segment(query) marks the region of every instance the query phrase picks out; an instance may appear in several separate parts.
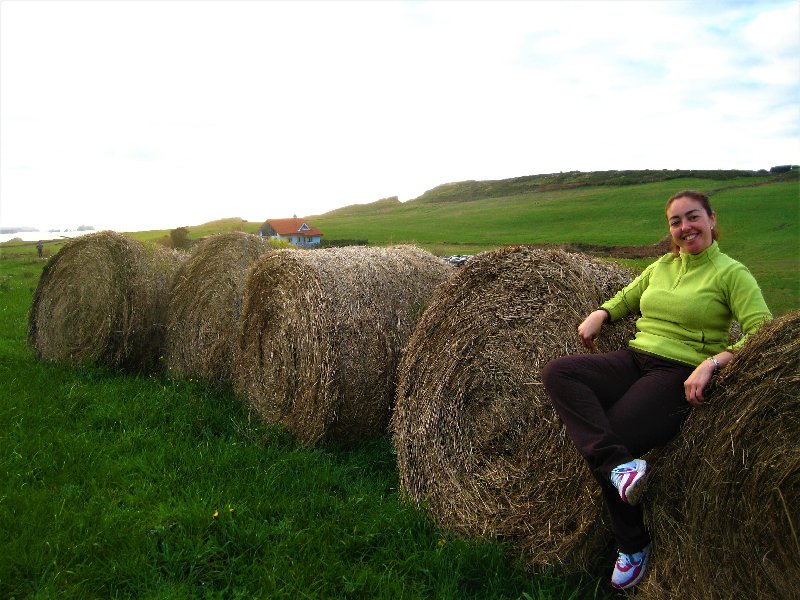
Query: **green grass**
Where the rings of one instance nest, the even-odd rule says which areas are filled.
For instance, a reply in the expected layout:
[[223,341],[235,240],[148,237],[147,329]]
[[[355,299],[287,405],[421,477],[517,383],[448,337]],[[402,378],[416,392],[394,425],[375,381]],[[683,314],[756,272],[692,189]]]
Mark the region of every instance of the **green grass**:
[[624,187],[589,187],[572,190],[560,190],[459,201],[437,202],[420,199],[396,204],[392,210],[383,209],[375,213],[362,209],[354,214],[340,211],[314,217],[313,223],[322,228],[328,238],[364,238],[367,231],[370,243],[385,244],[399,241],[415,241],[423,244],[440,243],[457,243],[497,245],[515,243],[549,243],[578,242],[613,245],[635,245],[654,244],[667,234],[664,206],[667,198],[678,189],[707,186],[710,182],[698,180],[679,180]]
[[722,192],[715,199],[720,215],[718,219],[722,237],[719,243],[727,253],[747,265],[759,282],[769,306],[777,314],[800,309],[800,197],[797,184],[781,183],[762,187],[735,189]]
[[[37,362],[25,342],[27,312],[44,262],[36,258],[35,242],[0,244],[0,474],[0,598],[514,598],[537,599],[614,597],[605,581],[523,572],[507,549],[498,543],[464,540],[433,527],[423,514],[398,496],[396,464],[387,436],[350,451],[333,448],[312,451],[298,447],[281,429],[261,426],[229,390],[212,388],[200,382],[127,375],[91,368],[71,368]],[[723,249],[753,270],[775,314],[800,309],[800,206],[797,181],[764,176],[740,177],[735,173],[712,179],[682,178],[616,186],[590,175],[575,189],[552,189],[574,182],[571,175],[549,179],[523,178],[501,182],[468,182],[444,186],[405,204],[389,198],[369,205],[348,207],[309,219],[331,239],[369,239],[371,244],[414,243],[440,254],[471,253],[513,243],[589,243],[603,245],[652,245],[666,234],[662,206],[674,191],[690,187],[716,191],[712,200],[719,216]],[[189,227],[191,240],[220,231],[244,230],[253,234],[262,223],[226,219]],[[156,241],[170,235],[166,230],[133,233],[136,239]],[[53,256],[65,241],[47,242],[44,255]],[[639,270],[651,260],[622,260]]]
[[214,389],[198,381],[169,381],[157,377],[125,375],[94,368],[70,368],[36,361],[25,342],[26,316],[43,262],[25,253],[13,257],[6,253],[0,260],[0,468],[0,598],[529,598],[533,599],[610,597],[606,581],[581,580],[544,573],[532,576],[515,567],[515,558],[499,543],[463,540],[433,527],[423,513],[399,499],[396,466],[389,439],[385,436],[352,451],[338,449],[308,450],[297,446],[284,431],[259,425],[229,390]]
[[[371,245],[413,243],[439,255],[472,254],[510,244],[550,244],[579,243],[609,246],[653,246],[668,233],[663,210],[667,198],[680,189],[693,188],[710,192],[722,233],[721,250],[744,263],[759,281],[768,304],[776,316],[800,308],[800,185],[797,172],[770,175],[765,172],[720,171],[615,171],[607,172],[540,175],[485,182],[462,182],[440,186],[404,204],[391,197],[364,205],[353,205],[308,218],[311,223],[323,230],[326,239],[367,239]],[[217,232],[239,230],[254,234],[263,223],[228,218],[188,227],[192,240]],[[132,233],[139,240],[169,239],[169,230]],[[21,245],[0,244],[0,253],[13,252]],[[63,242],[47,244],[45,252],[54,254]],[[640,270],[650,261],[624,261]],[[22,244],[33,254],[34,243]]]
[[[509,244],[540,244],[583,243],[610,246],[653,246],[668,233],[664,213],[665,200],[680,189],[717,190],[712,197],[722,235],[720,244],[723,251],[744,263],[759,281],[768,304],[776,315],[800,308],[800,187],[796,181],[770,180],[766,178],[741,178],[737,179],[678,179],[637,185],[584,187],[485,198],[439,201],[422,198],[403,203],[384,201],[369,205],[349,207],[308,219],[330,238],[367,238],[371,244],[415,243],[437,254],[469,254]],[[633,261],[638,268],[651,261]],[[754,187],[753,183],[769,183]]]

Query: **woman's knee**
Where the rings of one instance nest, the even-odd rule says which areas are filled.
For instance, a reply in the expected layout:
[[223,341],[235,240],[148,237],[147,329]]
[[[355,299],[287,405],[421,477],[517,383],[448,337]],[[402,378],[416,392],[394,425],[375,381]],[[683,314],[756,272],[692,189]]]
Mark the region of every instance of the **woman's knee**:
[[549,382],[560,376],[561,370],[559,362],[564,358],[562,357],[550,360],[541,370],[541,378],[546,388]]
[[572,361],[573,357],[568,355],[556,358],[549,361],[541,370],[541,378],[546,390],[549,390],[558,385],[558,382],[570,377]]

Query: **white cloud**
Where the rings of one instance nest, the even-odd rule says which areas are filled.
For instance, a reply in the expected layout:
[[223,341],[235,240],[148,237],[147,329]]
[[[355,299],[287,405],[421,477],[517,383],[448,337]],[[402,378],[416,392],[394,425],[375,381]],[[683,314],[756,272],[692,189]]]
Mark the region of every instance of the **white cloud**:
[[655,168],[759,168],[800,161],[798,134],[800,6],[793,2],[336,2],[230,2],[200,1],[26,2],[7,0],[0,4],[0,225],[58,225],[83,223],[120,228],[173,227],[231,215],[251,219],[323,212],[342,205],[396,195],[408,200],[441,183],[465,179],[492,179],[563,170]]

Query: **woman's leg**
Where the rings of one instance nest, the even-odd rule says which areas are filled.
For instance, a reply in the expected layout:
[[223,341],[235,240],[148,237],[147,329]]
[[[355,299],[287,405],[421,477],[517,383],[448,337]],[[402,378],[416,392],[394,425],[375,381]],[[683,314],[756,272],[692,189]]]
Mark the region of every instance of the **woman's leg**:
[[615,404],[642,375],[635,353],[628,349],[604,354],[583,354],[566,356],[549,361],[542,371],[542,380],[553,405],[580,454],[584,457],[593,473],[603,472],[606,478],[613,468],[634,458],[624,441],[617,434],[607,416],[607,409]]
[[[633,456],[638,457],[656,447],[664,445],[677,434],[690,409],[684,395],[683,384],[693,368],[646,355],[636,354],[643,374],[616,403],[608,407],[606,414],[611,427]],[[607,469],[613,469],[615,465],[606,464],[594,474],[600,483],[620,551],[628,553],[637,552],[649,543],[650,539],[645,527],[641,507],[629,505],[620,498],[618,490],[609,480]]]
[[691,367],[643,354],[635,354],[642,374],[619,399],[607,408],[606,415],[613,429],[634,456],[639,456],[656,447],[664,445],[678,433],[691,407],[685,399],[684,382],[693,371]]
[[590,354],[568,356],[553,360],[543,368],[542,379],[553,404],[575,444],[601,486],[620,548],[624,552],[637,552],[650,541],[644,526],[641,509],[625,503],[609,480],[610,470],[670,440],[679,430],[689,408],[683,396],[683,383],[693,369],[675,363],[626,350],[599,355]]

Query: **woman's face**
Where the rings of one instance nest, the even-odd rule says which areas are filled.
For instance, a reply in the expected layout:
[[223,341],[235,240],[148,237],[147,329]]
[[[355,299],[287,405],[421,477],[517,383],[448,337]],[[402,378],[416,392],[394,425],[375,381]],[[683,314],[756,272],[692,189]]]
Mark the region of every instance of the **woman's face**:
[[673,240],[682,251],[691,254],[696,254],[708,248],[713,241],[712,231],[716,223],[715,215],[708,215],[702,204],[698,201],[685,196],[681,196],[673,201],[667,210],[667,217],[671,235]]

